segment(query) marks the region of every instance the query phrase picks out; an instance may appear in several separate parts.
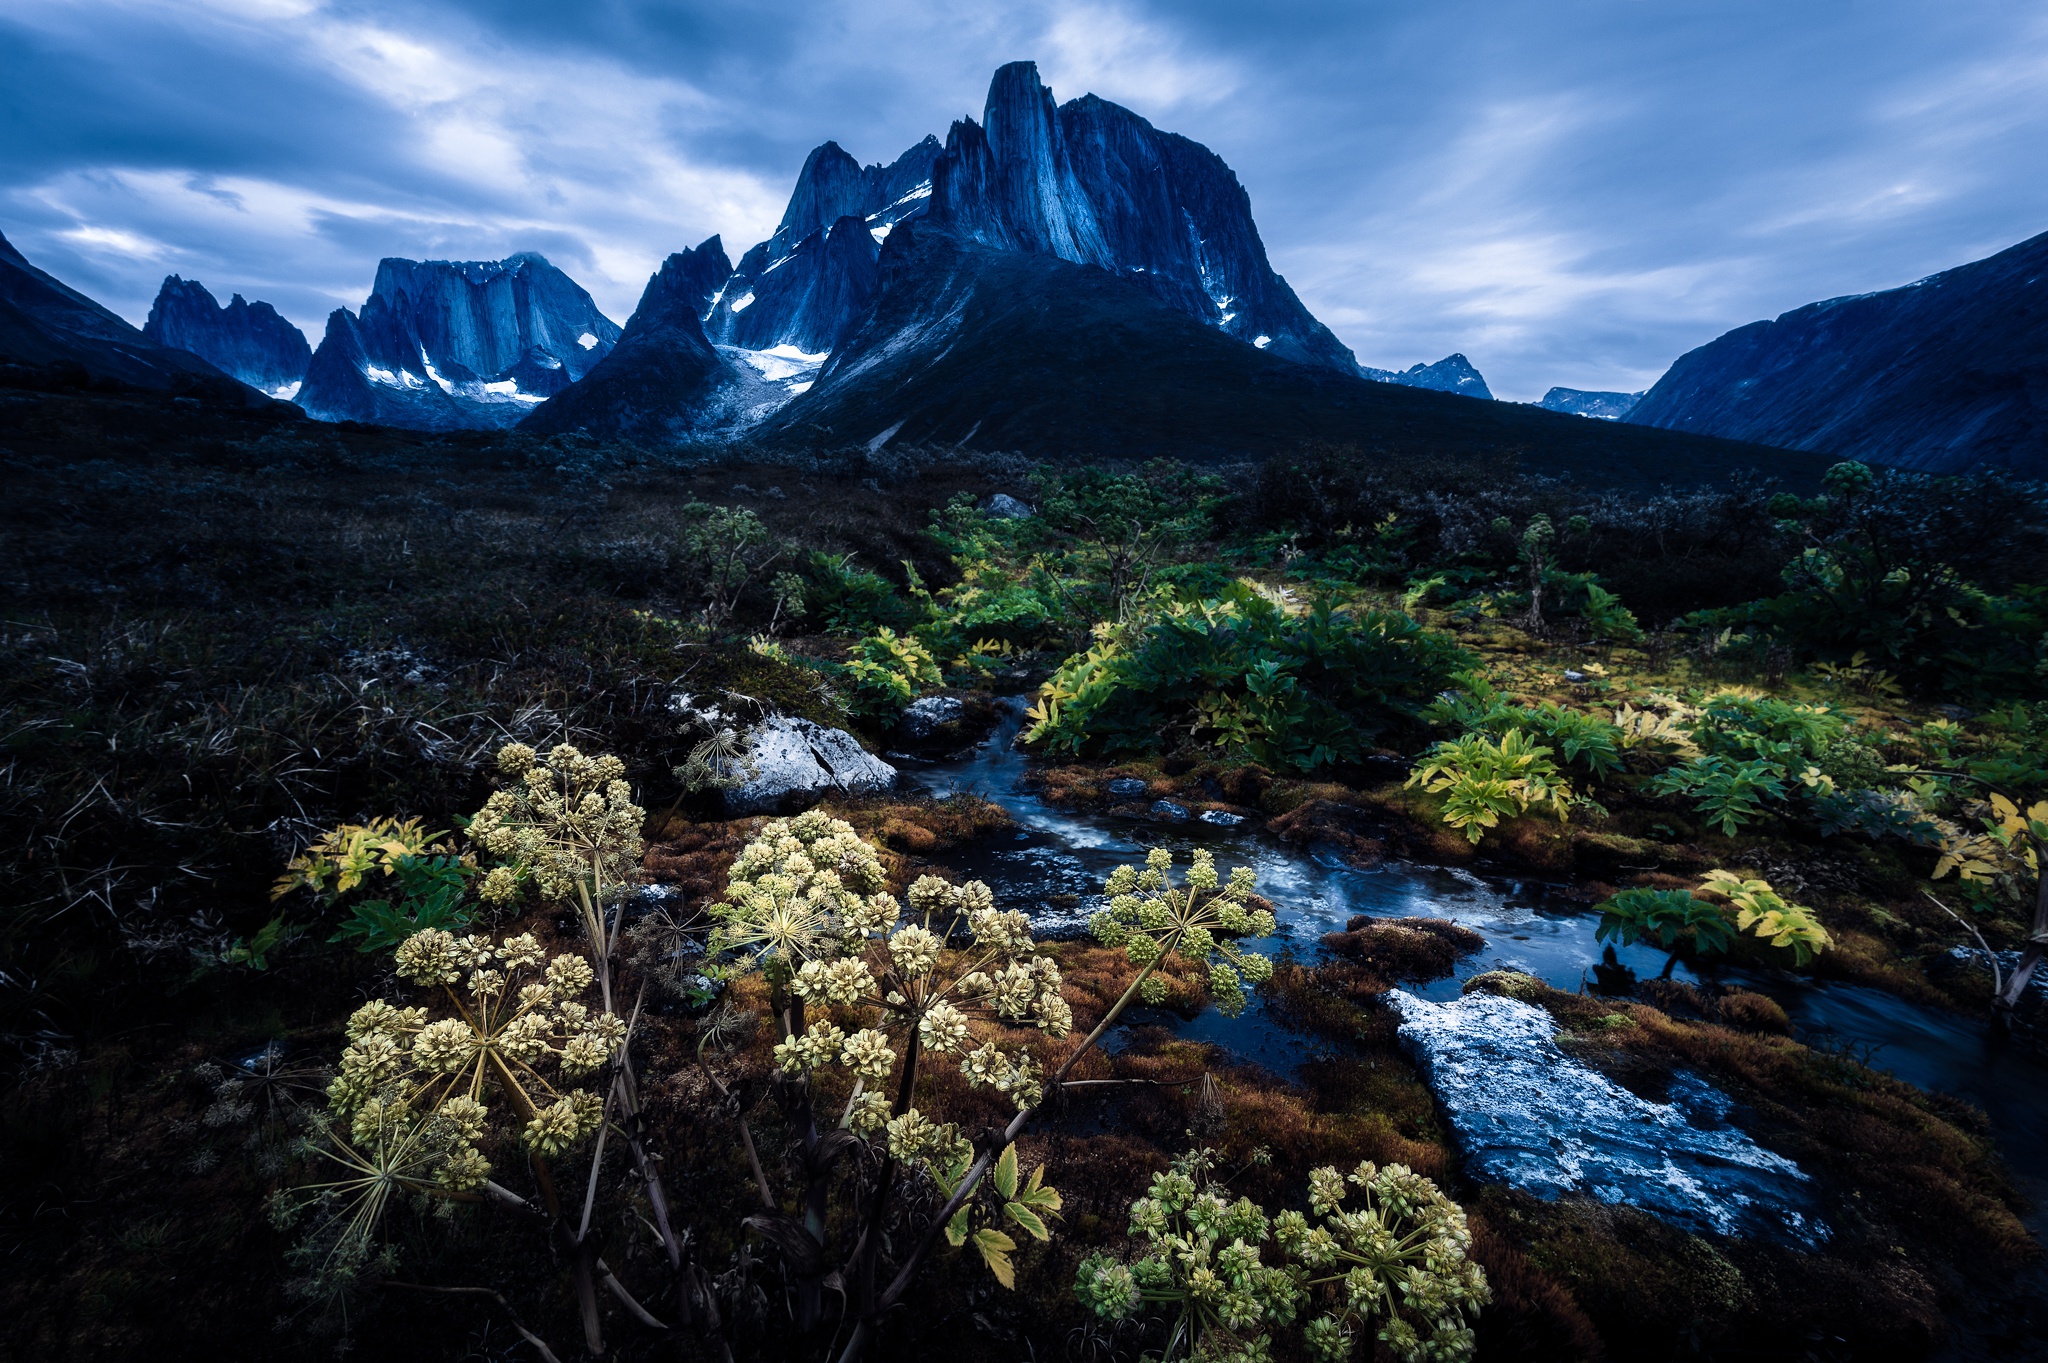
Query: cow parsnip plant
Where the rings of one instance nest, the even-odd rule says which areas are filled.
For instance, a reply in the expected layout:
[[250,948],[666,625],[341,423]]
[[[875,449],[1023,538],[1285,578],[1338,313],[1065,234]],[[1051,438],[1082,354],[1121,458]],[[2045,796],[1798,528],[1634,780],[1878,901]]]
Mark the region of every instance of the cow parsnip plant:
[[1081,1262],[1074,1291],[1084,1305],[1104,1317],[1165,1316],[1166,1344],[1159,1358],[1261,1363],[1272,1357],[1273,1332],[1302,1322],[1300,1339],[1311,1357],[1331,1363],[1371,1354],[1375,1338],[1404,1363],[1459,1363],[1472,1357],[1476,1342],[1470,1322],[1492,1295],[1483,1270],[1469,1258],[1471,1238],[1464,1211],[1432,1182],[1402,1166],[1362,1162],[1347,1176],[1328,1166],[1310,1172],[1308,1194],[1311,1216],[1291,1209],[1273,1217],[1246,1198],[1231,1199],[1213,1174],[1214,1152],[1202,1150],[1180,1157],[1130,1209],[1129,1234],[1141,1247],[1129,1263],[1101,1253]]
[[351,1016],[337,1075],[329,1087],[330,1116],[310,1143],[310,1154],[330,1174],[279,1197],[276,1208],[280,1223],[309,1223],[295,1255],[325,1289],[344,1285],[373,1254],[382,1221],[395,1198],[407,1193],[433,1198],[472,1198],[491,1181],[489,1148],[524,1149],[554,1213],[560,1213],[548,1165],[595,1133],[605,1108],[599,1093],[580,1085],[606,1066],[626,1037],[625,1021],[586,1002],[595,974],[584,957],[561,952],[550,959],[531,933],[491,940],[430,929],[407,940],[396,951],[397,975],[429,992],[424,1004],[367,1003]]

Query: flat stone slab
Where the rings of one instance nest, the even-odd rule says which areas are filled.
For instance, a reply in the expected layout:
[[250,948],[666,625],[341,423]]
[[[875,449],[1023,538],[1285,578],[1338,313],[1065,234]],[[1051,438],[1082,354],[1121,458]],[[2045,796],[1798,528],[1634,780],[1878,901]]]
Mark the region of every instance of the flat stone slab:
[[1565,1053],[1555,1042],[1556,1020],[1531,1003],[1482,992],[1440,1004],[1394,989],[1386,997],[1402,1018],[1397,1038],[1419,1066],[1450,1122],[1470,1177],[1520,1188],[1549,1200],[1574,1193],[1639,1208],[1693,1233],[1769,1240],[1809,1249],[1830,1236],[1816,1216],[1812,1179],[1793,1162],[1765,1149],[1728,1120],[1734,1102],[1697,1075],[1681,1071],[1672,1078],[1670,1103],[1646,1101]]

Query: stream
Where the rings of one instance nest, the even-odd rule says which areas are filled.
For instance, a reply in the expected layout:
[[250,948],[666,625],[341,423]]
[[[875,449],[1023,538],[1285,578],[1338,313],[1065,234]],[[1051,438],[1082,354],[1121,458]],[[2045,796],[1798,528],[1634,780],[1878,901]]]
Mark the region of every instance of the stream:
[[[1254,822],[1224,828],[1194,820],[1143,819],[1066,811],[1048,805],[1024,787],[1031,760],[1014,743],[1023,726],[1023,700],[1014,697],[990,737],[965,757],[904,767],[905,780],[941,798],[970,791],[1003,806],[1015,820],[1016,829],[947,855],[948,866],[989,883],[1000,905],[1026,910],[1042,936],[1075,936],[1102,902],[1102,879],[1120,863],[1141,863],[1148,847],[1165,846],[1183,866],[1192,847],[1209,847],[1222,870],[1245,864],[1256,870],[1258,892],[1273,902],[1280,927],[1274,937],[1244,944],[1270,954],[1289,947],[1305,961],[1322,955],[1321,934],[1342,929],[1351,915],[1444,917],[1483,934],[1487,945],[1460,962],[1454,977],[1411,989],[1432,1001],[1456,998],[1467,978],[1491,969],[1515,969],[1572,992],[1589,983],[1606,946],[1594,938],[1598,917],[1537,880],[1391,862],[1360,871],[1331,849],[1287,847]],[[2048,1062],[1994,1042],[1984,1021],[1912,1003],[1869,986],[1815,981],[1776,971],[1723,970],[1718,978],[1771,996],[1786,1010],[1800,1041],[1848,1053],[1915,1086],[1959,1097],[1984,1110],[2008,1165],[2032,1207],[2024,1221],[2038,1237],[2048,1237]],[[1128,1021],[1164,1027],[1291,1078],[1320,1045],[1276,1023],[1256,993],[1240,1018],[1226,1018],[1212,1007],[1190,1021],[1159,1009],[1133,1009]],[[1646,979],[1664,970],[1665,952],[1641,946],[1619,950],[1619,961]],[[1673,978],[1699,979],[1680,962]]]

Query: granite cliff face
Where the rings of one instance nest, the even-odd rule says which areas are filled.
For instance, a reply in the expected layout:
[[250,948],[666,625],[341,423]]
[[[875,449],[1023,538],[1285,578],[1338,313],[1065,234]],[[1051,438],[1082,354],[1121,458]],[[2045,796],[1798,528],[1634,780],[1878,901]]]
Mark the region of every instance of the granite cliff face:
[[1099,267],[1143,285],[1164,302],[1246,343],[1284,358],[1354,372],[1354,357],[1307,310],[1268,262],[1245,192],[1222,158],[1186,137],[1160,132],[1138,114],[1090,94],[1057,107],[1031,61],[999,68],[989,89],[982,124],[969,119],[953,124],[943,155],[934,163],[927,219],[981,245]]
[[1927,471],[1957,471],[1981,464],[2008,467],[2027,476],[2048,476],[2048,233],[1981,260],[1901,288],[1820,302],[1735,330],[1681,357],[1625,418],[1630,423],[1714,434]]
[[499,262],[381,260],[372,292],[358,316],[340,308],[330,315],[324,339],[312,358],[297,401],[311,415],[324,420],[351,419],[420,429],[501,428],[515,424],[541,403],[591,371],[609,352],[621,334],[579,285],[536,253],[522,253]]
[[579,381],[537,407],[520,424],[521,429],[549,433],[584,431],[653,446],[669,446],[686,440],[729,419],[730,393],[742,379],[709,341],[700,320],[715,290],[733,271],[719,238],[715,235],[693,249],[670,255],[649,282],[624,330],[605,355]]
[[268,398],[186,350],[162,346],[110,310],[31,264],[4,237],[0,237],[0,364],[21,371],[9,380],[34,385],[110,385],[183,393],[241,405],[269,406]]
[[312,353],[303,333],[266,302],[248,303],[237,293],[224,308],[200,282],[173,275],[165,278],[142,331],[153,342],[193,353],[241,381],[273,397],[288,400],[295,396],[306,374]]
[[1646,394],[1602,391],[1576,390],[1563,387],[1552,387],[1536,405],[1548,410],[1606,420],[1620,420],[1628,415]]
[[1367,379],[1491,400],[1492,396],[1483,378],[1462,353],[1455,353],[1433,364],[1417,364],[1405,371],[1383,370],[1359,365],[1359,373]]

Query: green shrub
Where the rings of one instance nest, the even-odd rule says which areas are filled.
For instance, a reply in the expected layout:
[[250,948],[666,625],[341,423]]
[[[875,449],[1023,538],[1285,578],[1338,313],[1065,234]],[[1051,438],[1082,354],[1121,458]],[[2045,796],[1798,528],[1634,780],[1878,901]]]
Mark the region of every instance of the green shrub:
[[851,680],[856,698],[852,712],[875,718],[893,716],[923,692],[942,686],[944,680],[931,653],[915,637],[901,636],[884,626],[855,645],[854,654],[844,665],[844,674]]
[[1552,749],[1537,746],[1526,731],[1512,728],[1496,741],[1481,733],[1468,733],[1455,740],[1437,744],[1417,766],[1406,783],[1445,796],[1444,823],[1462,830],[1469,841],[1477,845],[1486,829],[1496,827],[1501,818],[1518,816],[1535,807],[1549,806],[1561,821],[1566,816],[1572,792],[1551,758]]
[[1699,891],[1635,889],[1624,891],[1596,907],[1603,917],[1596,933],[1598,939],[1624,943],[1651,942],[1673,952],[1673,963],[1684,949],[1698,956],[1731,955],[1743,934],[1759,945],[1790,951],[1794,965],[1804,967],[1833,942],[1811,910],[1785,900],[1767,882],[1716,869],[1706,874]]
[[881,626],[903,630],[917,618],[915,610],[886,578],[875,572],[854,565],[852,556],[813,552],[804,569],[804,602],[808,616],[817,619],[827,630],[838,633],[864,633]]
[[1218,599],[1165,606],[1153,620],[1118,627],[1099,626],[1096,646],[1069,658],[1042,690],[1026,740],[1055,753],[1146,751],[1183,736],[1265,764],[1301,771],[1362,759],[1384,739],[1405,737],[1418,729],[1422,706],[1476,660],[1448,638],[1425,629],[1405,615],[1375,611],[1354,614],[1323,603],[1294,613],[1253,585],[1239,583]]

